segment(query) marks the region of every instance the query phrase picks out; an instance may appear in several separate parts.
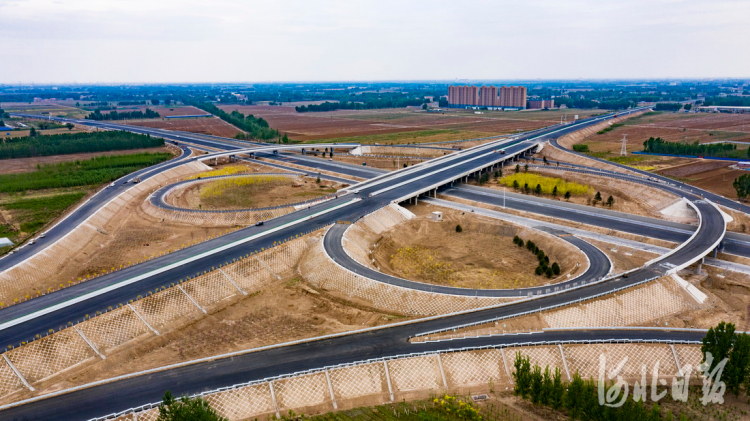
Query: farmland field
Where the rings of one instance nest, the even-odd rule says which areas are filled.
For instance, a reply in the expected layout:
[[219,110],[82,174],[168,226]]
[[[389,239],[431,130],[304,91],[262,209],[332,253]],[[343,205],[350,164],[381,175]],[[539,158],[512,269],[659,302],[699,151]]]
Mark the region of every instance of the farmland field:
[[237,111],[266,119],[272,127],[283,133],[287,133],[292,140],[305,142],[322,140],[353,141],[361,143],[418,143],[455,140],[513,133],[540,128],[559,122],[561,114],[566,113],[570,120],[575,113],[581,117],[602,111],[565,110],[516,112],[486,111],[476,115],[474,111],[449,109],[441,113],[428,113],[420,110],[402,109],[356,110],[342,110],[327,112],[297,113],[292,106],[236,105],[223,105],[219,107],[228,112]]
[[76,187],[99,184],[112,181],[138,169],[153,165],[170,159],[173,155],[169,153],[142,153],[129,155],[111,156],[102,156],[83,161],[75,161],[41,166],[39,170],[33,172],[21,174],[8,174],[0,175],[0,192],[5,193],[24,192],[30,190],[38,190],[56,188]]
[[703,114],[649,113],[641,116],[626,120],[619,126],[605,133],[592,136],[586,139],[583,143],[588,145],[591,152],[609,154],[619,154],[622,137],[626,134],[628,139],[627,146],[628,152],[643,150],[643,142],[650,137],[660,137],[666,141],[692,143],[696,141],[703,143],[723,141],[746,142],[750,143],[750,114]]
[[78,160],[87,160],[99,156],[108,156],[132,154],[145,152],[158,153],[169,153],[168,149],[164,147],[158,147],[156,148],[148,148],[125,150],[101,152],[93,152],[72,154],[48,156],[38,157],[10,159],[2,160],[2,170],[0,170],[0,174],[8,174],[30,172],[38,170],[37,165],[55,164],[67,161]]
[[[110,156],[101,156],[87,160],[78,160],[40,166],[38,170],[21,174],[0,174],[0,237],[8,237],[16,243],[27,238],[61,215],[70,207],[91,193],[103,183],[108,182],[141,168],[172,158],[172,153],[132,153],[128,155]],[[9,248],[2,248],[0,254],[7,252]]]
[[588,146],[591,155],[647,170],[652,170],[665,175],[730,198],[736,198],[736,193],[732,185],[733,180],[746,172],[729,168],[732,162],[646,155],[630,155],[626,157],[619,157],[622,136],[627,134],[627,152],[643,151],[643,142],[650,137],[659,137],[670,142],[704,143],[726,141],[746,143],[737,145],[737,149],[744,153],[750,145],[750,114],[700,113],[662,113],[647,113],[638,117],[625,120],[624,124],[602,134],[595,134],[584,139],[581,143]]
[[209,118],[195,118],[167,120],[125,120],[122,124],[129,124],[147,127],[171,130],[182,131],[204,134],[232,138],[241,133],[241,131],[233,126],[215,117]]
[[41,114],[46,113],[53,116],[61,116],[69,118],[84,118],[88,112],[84,110],[74,107],[75,101],[69,104],[67,103],[60,103],[53,101],[41,101],[39,102],[30,103],[2,102],[2,108],[7,112],[13,112],[31,114]]

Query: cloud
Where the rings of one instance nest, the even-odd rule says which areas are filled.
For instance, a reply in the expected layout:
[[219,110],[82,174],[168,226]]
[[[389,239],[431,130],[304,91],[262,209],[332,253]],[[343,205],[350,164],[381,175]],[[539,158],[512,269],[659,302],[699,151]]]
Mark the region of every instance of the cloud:
[[750,2],[723,0],[708,2],[688,0],[571,0],[564,2],[544,0],[512,1],[478,0],[448,1],[444,0],[378,1],[308,0],[243,1],[147,0],[111,1],[91,0],[0,0],[0,37],[3,41],[0,83],[125,82],[455,79],[615,78],[747,76],[750,55],[742,53],[750,28],[745,19],[750,15]]

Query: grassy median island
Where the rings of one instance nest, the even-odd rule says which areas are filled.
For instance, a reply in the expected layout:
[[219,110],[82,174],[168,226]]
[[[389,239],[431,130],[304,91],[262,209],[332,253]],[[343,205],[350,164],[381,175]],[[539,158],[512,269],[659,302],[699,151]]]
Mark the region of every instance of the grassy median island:
[[229,210],[259,208],[277,206],[306,201],[334,193],[340,185],[325,181],[318,182],[317,178],[291,175],[257,174],[242,174],[241,168],[247,171],[247,167],[227,167],[205,173],[210,176],[221,175],[233,175],[232,177],[210,180],[203,182],[192,184],[171,194],[169,199],[175,206],[192,209],[211,210]]
[[[378,239],[370,256],[382,272],[402,278],[431,284],[465,288],[490,289],[511,289],[531,287],[558,282],[571,270],[577,270],[575,263],[586,259],[573,246],[563,241],[499,221],[477,216],[475,214],[425,205],[408,208],[419,217],[401,224]],[[523,238],[524,242],[539,245],[534,251],[519,246],[512,239],[517,235]],[[443,222],[430,221],[430,211],[443,211]],[[548,277],[545,270],[557,262],[557,266]],[[536,269],[543,265],[545,273]],[[545,250],[538,256],[539,250]]]
[[[132,172],[170,159],[173,155],[169,153],[138,153],[138,154],[96,157],[91,159],[39,166],[37,171],[18,174],[0,174],[0,237],[7,237],[17,243],[27,238],[61,215],[69,208],[99,188],[102,184],[111,182]],[[0,249],[0,253],[7,252],[9,247]]]
[[164,145],[164,139],[154,138],[150,136],[120,131],[105,131],[101,132],[70,133],[50,135],[40,135],[25,137],[12,137],[4,139],[0,146],[0,160],[7,159],[22,158],[92,152],[99,152],[157,147]]

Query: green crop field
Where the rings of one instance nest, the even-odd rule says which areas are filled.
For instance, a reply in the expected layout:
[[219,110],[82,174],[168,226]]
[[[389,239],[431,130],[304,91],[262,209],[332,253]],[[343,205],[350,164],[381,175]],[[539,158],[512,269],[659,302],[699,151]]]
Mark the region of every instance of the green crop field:
[[[86,195],[86,192],[75,192],[43,197],[31,198],[17,198],[0,205],[4,210],[14,211],[14,217],[20,224],[20,230],[27,233],[34,232],[42,227],[51,220],[59,216],[63,211],[77,202]],[[13,237],[13,233],[6,225],[0,225],[0,236],[7,236],[2,234],[3,230]]]
[[89,160],[68,162],[41,166],[37,171],[28,173],[0,175],[0,193],[9,193],[56,188],[76,187],[100,184],[113,181],[129,173],[170,159],[173,155],[166,153],[138,153],[140,154],[95,157]]
[[68,133],[52,135],[41,135],[33,137],[15,137],[5,138],[0,145],[0,160],[18,158],[92,152],[98,152],[156,147],[165,145],[163,139],[153,138],[149,136],[120,131],[106,131],[104,132],[96,132]]

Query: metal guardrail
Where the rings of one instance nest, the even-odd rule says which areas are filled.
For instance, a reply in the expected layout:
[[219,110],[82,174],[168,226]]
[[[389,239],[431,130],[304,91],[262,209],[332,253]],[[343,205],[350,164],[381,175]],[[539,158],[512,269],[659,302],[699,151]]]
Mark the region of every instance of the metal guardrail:
[[[463,347],[444,350],[409,353],[375,358],[305,370],[246,382],[189,395],[189,397],[194,398],[255,385],[297,377],[314,374],[361,365],[385,362],[401,359],[427,356],[440,354],[466,352],[490,349],[558,345],[605,344],[628,344],[637,343],[660,344],[681,344],[694,345],[701,344],[701,341],[657,339],[650,340],[642,339],[613,338],[609,339],[568,340],[538,341],[528,341],[488,345]],[[144,411],[159,407],[161,402],[147,404],[99,417],[89,419],[89,421],[106,421],[130,414]]]

